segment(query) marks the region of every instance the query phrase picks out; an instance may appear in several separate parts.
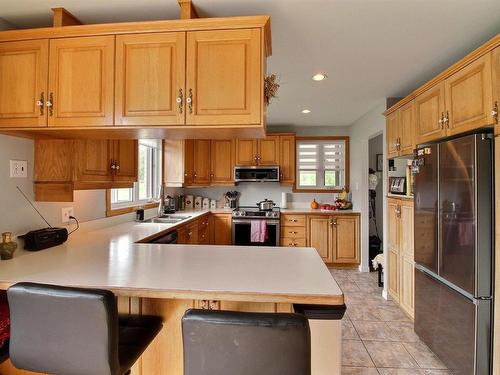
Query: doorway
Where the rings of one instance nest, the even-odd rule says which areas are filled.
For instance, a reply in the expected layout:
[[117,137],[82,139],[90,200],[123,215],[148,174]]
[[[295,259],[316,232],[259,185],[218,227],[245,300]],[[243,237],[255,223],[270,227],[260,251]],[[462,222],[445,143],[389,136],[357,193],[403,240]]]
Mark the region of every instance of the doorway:
[[369,139],[369,169],[368,173],[369,183],[368,199],[369,203],[369,257],[368,261],[371,272],[373,269],[372,260],[379,254],[383,253],[383,171],[384,167],[383,150],[383,133]]

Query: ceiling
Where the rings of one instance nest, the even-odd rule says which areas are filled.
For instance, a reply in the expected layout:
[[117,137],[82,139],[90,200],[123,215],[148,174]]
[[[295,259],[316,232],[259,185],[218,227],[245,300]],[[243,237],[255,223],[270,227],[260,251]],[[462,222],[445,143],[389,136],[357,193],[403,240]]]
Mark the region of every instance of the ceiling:
[[[241,0],[193,0],[201,16],[207,17],[270,14],[272,18],[273,55],[268,61],[268,73],[278,73],[281,87],[268,112],[268,123],[272,125],[307,126],[346,126],[351,124],[383,98],[404,96],[500,31],[500,14],[497,0]],[[95,23],[179,18],[178,0],[1,0],[0,17],[18,27],[50,26],[51,22],[50,7],[63,6],[85,23]],[[319,71],[328,74],[328,79],[321,82],[313,82],[310,77]],[[306,115],[300,113],[305,107],[312,111]]]

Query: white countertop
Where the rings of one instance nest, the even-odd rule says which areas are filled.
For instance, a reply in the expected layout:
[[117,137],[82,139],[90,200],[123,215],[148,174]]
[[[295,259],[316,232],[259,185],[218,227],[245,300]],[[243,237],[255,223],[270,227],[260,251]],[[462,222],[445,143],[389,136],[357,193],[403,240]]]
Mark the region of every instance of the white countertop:
[[[14,259],[0,262],[0,287],[5,288],[17,282],[28,281],[69,286],[92,287],[110,289],[118,295],[165,298],[210,299],[244,301],[333,304],[343,304],[343,293],[314,248],[307,248],[177,245],[138,244],[134,242],[174,228],[180,224],[160,224],[127,222],[102,229],[74,233],[65,244],[38,252],[19,250]],[[179,215],[188,214],[198,218],[208,211],[181,211]]]

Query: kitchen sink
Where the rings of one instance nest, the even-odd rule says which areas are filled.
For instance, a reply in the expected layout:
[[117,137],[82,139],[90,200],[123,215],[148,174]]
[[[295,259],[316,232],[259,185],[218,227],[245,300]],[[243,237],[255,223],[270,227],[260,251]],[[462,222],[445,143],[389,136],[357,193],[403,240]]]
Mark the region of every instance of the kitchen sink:
[[168,215],[163,215],[165,216],[155,217],[144,221],[144,223],[155,223],[170,224],[174,224],[187,219],[191,217],[192,216],[188,216]]

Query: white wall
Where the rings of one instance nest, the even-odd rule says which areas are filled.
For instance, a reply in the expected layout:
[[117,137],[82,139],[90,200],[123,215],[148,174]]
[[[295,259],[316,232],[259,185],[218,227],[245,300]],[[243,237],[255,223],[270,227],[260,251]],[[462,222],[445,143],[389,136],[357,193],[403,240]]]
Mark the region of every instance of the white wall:
[[[349,134],[350,138],[350,185],[353,203],[354,208],[361,212],[361,258],[360,271],[368,271],[369,233],[369,210],[368,187],[369,152],[369,139],[383,133],[384,153],[385,156],[385,118],[382,114],[386,108],[386,100],[384,98],[369,111],[351,125]],[[385,207],[385,197],[382,205]],[[386,191],[385,185],[382,190]],[[385,222],[382,226],[386,227]],[[383,180],[385,184],[385,176]]]
[[[0,206],[2,210],[0,217],[0,232],[10,231],[17,235],[22,234],[29,230],[36,229],[46,226],[42,220],[25,200],[16,188],[17,185],[24,191],[29,198],[33,200],[33,168],[34,164],[33,153],[34,141],[16,137],[0,135]],[[74,207],[75,215],[82,222],[105,217],[105,190],[91,190],[75,192],[75,201],[70,203],[54,203],[40,202],[34,203],[53,226],[61,225],[61,207]],[[9,178],[10,159],[17,160],[26,160],[28,164],[28,178]]]

